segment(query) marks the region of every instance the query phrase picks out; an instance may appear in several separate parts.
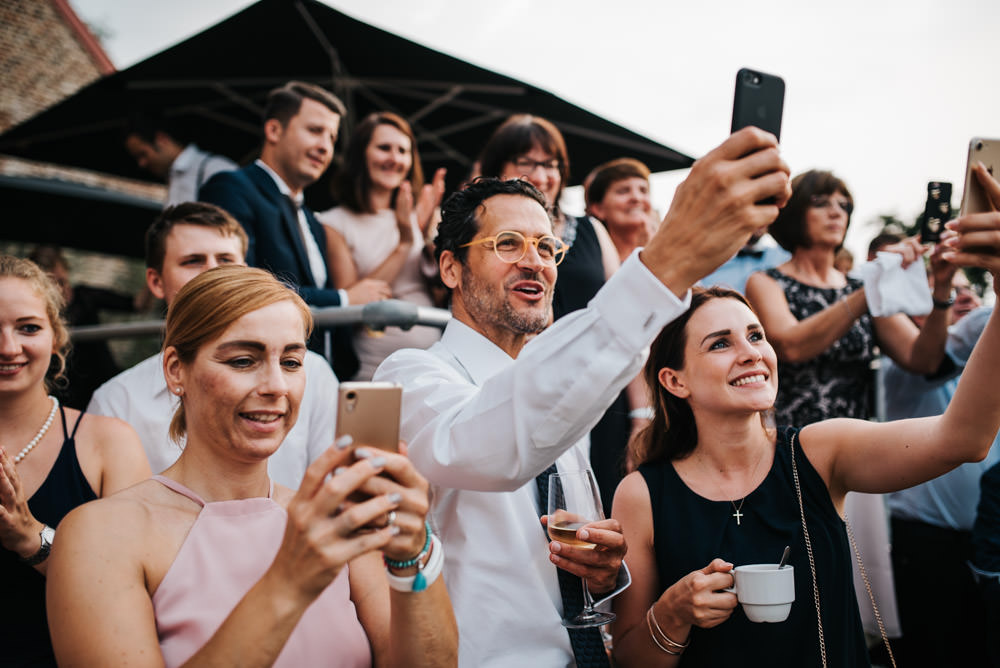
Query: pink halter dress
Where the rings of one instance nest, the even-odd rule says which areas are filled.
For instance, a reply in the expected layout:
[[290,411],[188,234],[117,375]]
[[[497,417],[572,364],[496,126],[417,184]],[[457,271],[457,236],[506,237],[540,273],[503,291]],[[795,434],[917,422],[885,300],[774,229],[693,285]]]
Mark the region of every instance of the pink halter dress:
[[[157,474],[152,479],[199,504],[202,508],[172,564],[152,598],[161,650],[167,668],[181,665],[208,641],[237,604],[272,563],[283,537],[287,518],[286,510],[273,501],[273,481],[268,497],[206,503],[195,493],[177,482]],[[369,668],[372,664],[371,646],[350,598],[348,571],[347,566],[304,613],[275,662],[275,667],[328,666],[348,668]]]

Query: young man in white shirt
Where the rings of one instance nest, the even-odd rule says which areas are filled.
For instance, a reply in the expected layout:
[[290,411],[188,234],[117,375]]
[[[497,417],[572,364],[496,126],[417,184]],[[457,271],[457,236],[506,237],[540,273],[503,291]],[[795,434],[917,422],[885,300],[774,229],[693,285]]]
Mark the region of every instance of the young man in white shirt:
[[[169,305],[179,290],[190,280],[202,272],[217,266],[229,264],[244,264],[247,237],[241,226],[228,214],[214,205],[190,202],[167,208],[146,232],[147,284],[151,292]],[[139,434],[154,474],[173,464],[184,445],[173,442],[168,435],[169,425],[178,402],[169,392],[163,375],[161,354],[157,354],[116,376],[96,390],[88,407],[89,412],[121,418],[132,425]],[[333,442],[337,380],[326,361],[314,352],[306,356],[307,385],[297,422],[279,449],[269,460],[269,471],[274,480],[293,489],[297,488],[308,464]]]
[[772,136],[752,128],[737,133],[698,163],[678,191],[663,224],[646,247],[629,258],[585,309],[571,314],[529,341],[548,324],[561,242],[553,238],[543,196],[524,181],[480,180],[444,204],[436,242],[442,280],[452,291],[452,318],[440,342],[426,350],[398,350],[379,367],[374,379],[404,384],[401,431],[416,467],[432,483],[432,518],[447,547],[444,573],[459,625],[461,667],[607,665],[605,657],[579,656],[579,637],[570,638],[559,619],[565,615],[555,566],[587,579],[596,599],[608,598],[628,585],[621,564],[627,548],[615,519],[583,527],[576,536],[598,547],[585,549],[547,541],[539,516],[544,512],[534,480],[554,463],[561,472],[587,467],[587,434],[620,390],[639,372],[648,346],[663,326],[685,310],[691,285],[730,258],[754,231],[766,227],[777,215],[778,205],[764,202],[771,196],[782,205],[790,194],[788,173]]

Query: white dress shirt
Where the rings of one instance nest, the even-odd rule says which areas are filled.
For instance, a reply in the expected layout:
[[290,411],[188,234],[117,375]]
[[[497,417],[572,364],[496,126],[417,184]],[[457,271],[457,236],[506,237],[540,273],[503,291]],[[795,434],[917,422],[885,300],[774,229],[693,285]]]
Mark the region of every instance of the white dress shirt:
[[[184,447],[168,437],[169,427],[178,402],[177,397],[168,391],[162,368],[162,354],[158,354],[115,376],[96,390],[86,412],[120,418],[133,426],[140,437],[153,473],[160,473],[174,463]],[[308,352],[305,358],[306,385],[297,421],[279,448],[268,460],[268,473],[274,481],[292,489],[297,489],[308,465],[332,444],[334,437],[338,381],[326,361],[316,353]]]
[[227,157],[202,151],[195,144],[188,144],[175,159],[170,168],[168,178],[168,190],[166,206],[173,205],[189,201],[197,201],[198,190],[212,175],[221,172],[238,170],[238,165]]
[[649,345],[662,328],[686,309],[690,298],[680,301],[633,256],[606,284],[586,309],[567,315],[526,345],[516,360],[462,322],[450,321],[440,342],[425,351],[409,349],[395,352],[379,367],[374,380],[400,382],[404,387],[400,436],[409,442],[409,457],[432,485],[432,523],[446,545],[444,574],[460,628],[459,664],[464,667],[550,667],[575,665],[568,634],[560,622],[562,606],[555,566],[548,559],[547,540],[540,524],[535,477],[556,460],[561,471],[587,468],[586,435],[625,385],[639,372]]

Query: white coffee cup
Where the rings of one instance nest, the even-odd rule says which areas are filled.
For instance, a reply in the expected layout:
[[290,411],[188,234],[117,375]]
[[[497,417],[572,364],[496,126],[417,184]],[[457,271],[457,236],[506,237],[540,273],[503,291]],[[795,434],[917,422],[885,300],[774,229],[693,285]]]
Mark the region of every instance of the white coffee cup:
[[794,586],[794,568],[787,565],[780,569],[777,564],[754,564],[738,566],[733,569],[734,586],[725,590],[736,594],[747,618],[754,622],[768,622],[772,623],[784,621],[788,616],[795,597]]

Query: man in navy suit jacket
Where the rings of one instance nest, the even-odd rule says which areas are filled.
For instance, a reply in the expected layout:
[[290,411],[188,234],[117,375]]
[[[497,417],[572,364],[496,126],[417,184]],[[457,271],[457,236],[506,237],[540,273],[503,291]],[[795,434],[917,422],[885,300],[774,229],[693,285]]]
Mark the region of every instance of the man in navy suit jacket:
[[264,116],[264,141],[259,160],[238,170],[216,174],[199,190],[199,200],[220,206],[236,218],[246,230],[249,240],[246,260],[249,265],[265,268],[296,286],[307,303],[314,306],[361,304],[391,296],[385,281],[366,279],[345,291],[335,289],[327,273],[325,231],[310,210],[301,203],[304,188],[319,179],[331,162],[341,117],[346,112],[340,100],[323,88],[305,82],[290,82],[269,94]]
[[[292,81],[270,92],[264,114],[263,145],[259,160],[238,170],[216,174],[199,190],[199,200],[220,206],[238,220],[247,232],[249,242],[245,259],[249,265],[264,268],[294,285],[308,304],[319,307],[366,303],[392,296],[387,282],[373,279],[363,279],[346,290],[337,290],[331,282],[327,268],[326,237],[323,227],[303,203],[303,189],[319,179],[331,162],[341,119],[346,110],[340,100],[323,88],[308,83]],[[340,373],[348,367],[337,367]]]

